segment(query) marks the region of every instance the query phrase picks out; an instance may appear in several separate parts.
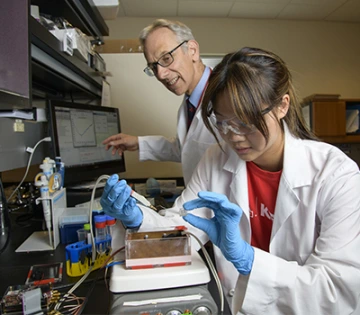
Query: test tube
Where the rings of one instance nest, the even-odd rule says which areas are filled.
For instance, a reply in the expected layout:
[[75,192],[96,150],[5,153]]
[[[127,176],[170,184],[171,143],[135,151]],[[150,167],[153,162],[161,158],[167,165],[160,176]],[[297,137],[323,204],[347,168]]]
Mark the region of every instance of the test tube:
[[116,219],[108,215],[106,215],[107,221],[106,219],[107,229],[107,239],[109,240],[107,245],[108,245],[109,248],[111,248],[111,240],[113,235],[113,231],[115,227],[116,221]]
[[87,242],[87,232],[86,230],[82,228],[83,229],[78,229],[77,231],[78,239],[79,243],[81,241],[83,241]]
[[92,244],[91,236],[90,225],[91,224],[88,223],[84,224],[83,229],[84,227],[84,231],[85,229],[87,233],[87,244]]
[[95,217],[94,215],[95,227],[95,242],[102,242],[98,244],[97,245],[97,251],[100,253],[98,254],[102,254],[105,252],[106,248],[104,241],[106,240],[107,229],[106,224],[106,215],[96,215]]
[[111,237],[112,237],[114,228],[116,223],[116,219],[108,215],[106,215],[107,221],[106,219],[107,229],[107,235]]

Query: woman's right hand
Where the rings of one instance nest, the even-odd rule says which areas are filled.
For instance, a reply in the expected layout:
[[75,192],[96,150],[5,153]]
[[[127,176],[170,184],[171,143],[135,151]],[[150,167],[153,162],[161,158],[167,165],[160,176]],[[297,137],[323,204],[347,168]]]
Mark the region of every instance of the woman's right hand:
[[119,180],[118,174],[114,174],[108,179],[106,184],[101,198],[100,203],[103,209],[106,214],[122,221],[124,225],[128,228],[136,228],[140,226],[142,222],[143,218],[143,214],[139,207],[136,205],[136,201],[131,195],[132,190],[125,180]]

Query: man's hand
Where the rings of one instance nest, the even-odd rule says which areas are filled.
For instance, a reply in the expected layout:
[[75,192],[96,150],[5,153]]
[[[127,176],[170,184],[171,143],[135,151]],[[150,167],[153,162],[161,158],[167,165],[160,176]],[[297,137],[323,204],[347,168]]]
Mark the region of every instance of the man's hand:
[[254,258],[254,249],[246,242],[241,238],[239,225],[242,213],[241,208],[237,205],[230,202],[225,195],[204,191],[198,193],[199,198],[182,204],[185,210],[192,210],[196,208],[205,207],[212,209],[214,212],[214,217],[211,219],[200,218],[191,214],[187,214],[182,218],[186,221],[207,233],[213,244],[220,248],[225,258],[229,261],[233,263],[236,268],[241,274],[246,275],[250,273]]
[[112,147],[112,155],[114,155],[117,153],[121,156],[126,150],[131,151],[136,151],[140,148],[139,147],[138,137],[121,133],[119,134],[113,135],[109,137],[101,143],[105,145],[105,149],[108,150]]

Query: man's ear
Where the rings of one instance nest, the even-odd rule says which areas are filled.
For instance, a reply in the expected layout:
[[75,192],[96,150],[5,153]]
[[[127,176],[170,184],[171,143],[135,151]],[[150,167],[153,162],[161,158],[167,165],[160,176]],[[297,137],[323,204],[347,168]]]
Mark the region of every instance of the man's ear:
[[289,94],[285,94],[283,97],[280,105],[278,105],[278,108],[277,113],[278,119],[281,119],[285,117],[288,111],[290,104],[290,98]]
[[200,48],[198,42],[194,40],[189,40],[187,44],[188,50],[188,52],[191,57],[193,61],[198,61],[200,58]]

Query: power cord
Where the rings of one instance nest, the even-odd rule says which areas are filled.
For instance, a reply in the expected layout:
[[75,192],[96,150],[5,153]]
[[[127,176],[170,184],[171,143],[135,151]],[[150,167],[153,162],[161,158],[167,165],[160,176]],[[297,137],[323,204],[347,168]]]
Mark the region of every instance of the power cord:
[[90,229],[92,245],[92,261],[94,262],[96,259],[96,246],[95,239],[93,231],[93,225],[92,214],[94,206],[95,195],[98,184],[103,180],[106,180],[111,176],[107,175],[101,175],[97,180],[93,188],[91,198],[89,210],[89,217]]
[[9,202],[13,196],[17,191],[20,187],[24,181],[28,173],[31,163],[31,161],[33,157],[33,155],[37,147],[40,143],[44,141],[49,142],[51,141],[51,137],[46,137],[42,139],[35,144],[34,148],[27,147],[26,150],[26,151],[30,153],[30,156],[28,161],[26,170],[24,175],[18,186],[16,187],[10,196],[7,200],[7,203],[10,203]]
[[59,301],[55,306],[53,309],[57,311],[65,301],[86,279],[92,271],[94,266],[94,263],[96,259],[96,247],[92,224],[92,213],[94,205],[95,196],[96,190],[100,182],[105,179],[107,180],[110,176],[108,175],[101,175],[97,180],[93,188],[91,198],[89,210],[89,215],[90,229],[92,244],[92,261],[90,266],[86,273],[73,285],[70,289]]
[[0,255],[4,252],[8,245],[10,240],[11,226],[11,222],[8,208],[1,179],[1,176],[0,178],[0,221],[1,225],[0,225],[1,233],[6,234],[6,239],[3,246],[0,250]]
[[187,234],[193,237],[199,244],[201,248],[210,270],[213,276],[219,292],[220,304],[220,314],[223,314],[224,310],[224,296],[221,283],[215,267],[212,261],[210,256],[207,251],[205,247],[200,240],[196,235],[188,231],[182,231],[183,234]]

